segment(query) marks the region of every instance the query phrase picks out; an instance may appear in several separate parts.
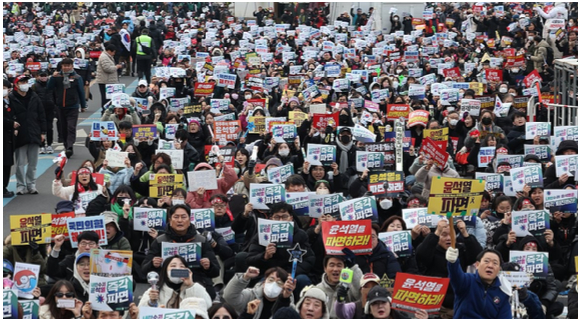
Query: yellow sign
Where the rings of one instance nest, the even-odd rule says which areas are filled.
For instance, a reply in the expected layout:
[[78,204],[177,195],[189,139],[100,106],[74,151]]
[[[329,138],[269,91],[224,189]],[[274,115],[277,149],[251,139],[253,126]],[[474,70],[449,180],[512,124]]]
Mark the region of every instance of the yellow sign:
[[52,218],[51,214],[30,214],[26,215],[14,215],[10,216],[11,239],[11,243],[13,246],[22,245],[28,245],[33,242],[40,244],[50,243],[52,239]]
[[174,190],[178,188],[183,188],[183,174],[151,174],[149,182],[149,197],[159,198],[166,195],[171,196]]
[[437,129],[425,129],[423,132],[423,137],[424,139],[428,137],[435,141],[447,141],[448,139],[449,129],[450,128],[446,127],[445,128]]
[[481,180],[476,180],[457,178],[447,178],[438,176],[432,180],[428,208],[428,214],[461,216],[470,215],[475,215],[481,206],[482,196],[485,189],[485,181]]
[[308,114],[300,111],[290,111],[289,114],[289,119],[295,122],[296,126],[299,127],[301,126],[302,122],[308,119]]
[[[248,123],[249,123],[248,127],[250,135],[251,134],[260,134],[265,132],[265,120],[266,118],[262,116],[252,116],[248,118]],[[253,123],[253,125],[250,124]]]

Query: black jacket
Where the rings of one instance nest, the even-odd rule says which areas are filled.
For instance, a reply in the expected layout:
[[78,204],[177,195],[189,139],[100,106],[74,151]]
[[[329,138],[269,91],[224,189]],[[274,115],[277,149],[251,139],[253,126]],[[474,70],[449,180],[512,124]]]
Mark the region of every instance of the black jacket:
[[356,262],[361,270],[365,273],[374,272],[378,277],[382,278],[386,273],[389,279],[394,279],[397,273],[402,271],[400,266],[394,254],[387,249],[386,245],[382,242],[378,240],[378,245],[373,250],[371,255],[360,255],[356,256]]
[[14,135],[14,114],[13,110],[10,106],[10,104],[4,99],[3,118],[3,153],[4,166],[9,166],[14,165],[15,136]]
[[47,263],[46,274],[50,277],[57,280],[59,279],[70,280],[73,278],[74,272],[73,273],[75,258],[76,258],[75,254],[65,255],[64,251],[61,251],[58,258],[54,258],[50,254],[47,259]]
[[38,95],[42,102],[45,109],[54,109],[55,105],[54,92],[55,91],[47,89],[47,82],[36,81],[36,82],[32,87],[32,88]]
[[24,98],[14,91],[9,95],[10,105],[13,111],[14,116],[14,120],[20,124],[16,138],[15,149],[28,144],[36,144],[41,145],[41,135],[46,133],[47,126],[46,121],[44,108],[38,95],[35,92],[29,91]]

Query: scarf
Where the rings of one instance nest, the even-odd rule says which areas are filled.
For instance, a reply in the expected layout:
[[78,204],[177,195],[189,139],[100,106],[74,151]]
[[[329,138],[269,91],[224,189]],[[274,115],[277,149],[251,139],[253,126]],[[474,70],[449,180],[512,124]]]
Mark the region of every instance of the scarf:
[[64,77],[63,80],[63,87],[65,90],[70,88],[71,87],[70,84],[69,76],[72,74],[72,70],[71,72],[63,72]]
[[348,158],[348,153],[351,149],[353,146],[353,142],[350,142],[349,145],[345,145],[341,143],[337,138],[335,141],[338,147],[342,150],[339,163],[339,169],[340,173],[346,173],[347,168],[349,167]]

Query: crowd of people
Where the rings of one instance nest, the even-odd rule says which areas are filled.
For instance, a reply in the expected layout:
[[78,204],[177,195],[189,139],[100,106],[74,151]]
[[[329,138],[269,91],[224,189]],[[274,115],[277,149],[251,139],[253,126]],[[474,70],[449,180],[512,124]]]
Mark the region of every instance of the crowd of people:
[[[249,17],[233,17],[224,3],[4,3],[4,198],[37,193],[36,170],[39,154],[53,154],[55,143],[63,143],[51,192],[61,199],[54,213],[75,212],[75,218],[102,216],[106,232],[85,231],[78,234],[74,246],[69,236],[55,235],[49,243],[14,244],[14,233],[4,240],[4,289],[13,288],[16,262],[39,265],[38,283],[30,296],[40,301],[39,318],[141,318],[148,308],[193,309],[197,319],[277,318],[330,319],[443,318],[509,318],[520,309],[527,318],[557,318],[565,308],[558,296],[568,294],[568,318],[578,318],[576,212],[549,210],[544,197],[552,190],[576,190],[577,127],[567,126],[560,134],[553,122],[545,134],[528,135],[527,125],[548,122],[549,104],[555,103],[554,60],[577,56],[577,3],[424,3],[422,19],[385,4],[366,13],[355,6],[329,22],[333,4],[290,3],[276,19],[274,10],[260,7]],[[521,191],[487,188],[469,221],[411,224],[403,215],[404,209],[427,208],[434,179],[441,177],[473,179],[488,173],[511,181],[510,170],[526,165],[538,165],[541,184],[524,185]],[[285,192],[322,197],[340,193],[342,201],[369,197],[375,200],[377,212],[371,219],[371,252],[359,255],[346,248],[339,254],[327,254],[323,228],[344,215],[329,202],[318,216],[272,195],[264,208],[254,201],[254,188],[282,184]],[[156,282],[123,311],[94,311],[91,299],[91,253],[95,249],[132,251],[132,280],[147,285],[158,274]],[[392,308],[392,287],[398,272],[451,279],[439,313],[401,311]],[[520,265],[509,261],[511,251],[548,252],[547,278],[535,278],[527,287],[513,287],[499,276],[501,270],[520,270]],[[91,154],[78,168],[65,165],[73,157],[79,112],[101,111],[100,123],[113,123],[114,136],[88,134],[85,144]],[[300,262],[291,261],[296,248],[261,243],[263,221],[292,222],[292,240],[303,252]],[[550,226],[538,235],[515,234],[512,212],[546,210]],[[410,230],[412,253],[402,258],[379,238],[381,233]],[[139,231],[136,214],[144,208],[166,210],[165,227]],[[165,245],[198,242],[200,260],[194,264],[182,255],[164,256]],[[184,181],[167,194],[159,194],[150,187],[160,173]],[[359,154],[376,150],[384,155],[375,167],[360,167]],[[213,224],[200,228],[191,210],[211,209]],[[135,91],[117,90],[121,77],[135,77]],[[448,159],[441,162],[430,154],[433,132],[440,132],[434,148]],[[561,158],[574,158],[567,173],[559,173],[556,163]],[[8,190],[12,165],[16,170],[17,194]],[[331,146],[323,160],[310,154],[311,149]],[[344,268],[353,271],[350,286],[339,282]],[[399,172],[400,180],[380,180],[382,171]],[[382,10],[388,10],[391,28],[381,28]],[[527,115],[531,96],[537,98],[533,119]],[[154,131],[154,136],[141,136],[138,129],[144,126]],[[120,165],[110,152],[126,152]],[[500,155],[521,155],[517,164]],[[546,144],[548,151],[540,154],[530,151]],[[205,180],[192,180],[190,176],[211,176]]]

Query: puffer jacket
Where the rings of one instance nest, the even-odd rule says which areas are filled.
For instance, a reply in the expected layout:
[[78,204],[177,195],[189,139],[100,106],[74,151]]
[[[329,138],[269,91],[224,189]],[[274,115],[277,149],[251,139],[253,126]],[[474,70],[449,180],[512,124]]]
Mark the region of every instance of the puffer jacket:
[[543,73],[543,65],[546,61],[547,55],[547,47],[551,47],[550,46],[545,40],[542,40],[536,47],[536,49],[534,53],[530,58],[534,65],[534,69],[536,69],[539,73]]
[[[210,296],[204,287],[198,283],[193,283],[193,286],[186,286],[182,284],[179,294],[180,299],[183,300],[186,298],[194,297],[204,299],[207,305],[211,305],[212,301]],[[172,297],[177,292],[168,286],[169,285],[164,284],[161,288],[159,292],[159,298],[157,301],[159,305],[166,305]],[[150,288],[144,292],[140,301],[138,305],[140,307],[149,307],[149,300],[150,302],[149,294],[152,288]]]
[[[358,265],[356,265],[350,269],[353,271],[353,277],[351,287],[348,292],[348,295],[345,302],[352,302],[361,299],[360,286],[360,281],[363,276],[363,272]],[[322,280],[316,287],[322,290],[326,294],[327,298],[327,303],[332,306],[337,300],[337,286],[333,287],[327,282],[327,274],[323,273]],[[329,318],[338,318],[335,311],[335,307],[330,307]]]
[[105,51],[100,55],[98,61],[98,65],[96,77],[96,83],[103,84],[114,84],[119,83],[117,70],[116,65],[114,58]]
[[397,273],[402,271],[398,261],[394,254],[390,251],[388,249],[383,242],[379,241],[377,246],[373,250],[371,255],[362,255],[356,256],[356,261],[363,273],[367,273],[371,272],[375,273],[378,277],[382,278],[385,273],[389,277],[387,278],[394,279]]
[[111,194],[113,194],[120,185],[126,185],[130,186],[130,179],[134,172],[134,168],[132,167],[128,168],[124,168],[119,170],[114,171],[103,167],[99,171],[99,173],[110,176],[109,177],[108,187]]

